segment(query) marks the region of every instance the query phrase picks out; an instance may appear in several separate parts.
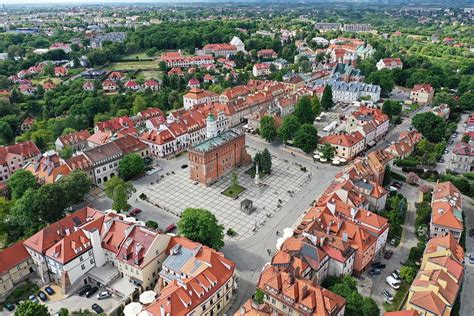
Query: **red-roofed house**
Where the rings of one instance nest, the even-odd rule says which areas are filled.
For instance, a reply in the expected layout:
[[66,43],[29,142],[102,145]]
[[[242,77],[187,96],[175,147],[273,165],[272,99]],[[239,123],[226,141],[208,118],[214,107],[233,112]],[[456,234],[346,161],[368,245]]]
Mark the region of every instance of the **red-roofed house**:
[[141,88],[139,84],[133,80],[128,80],[124,85],[124,87],[128,90],[135,91],[139,91]]
[[34,143],[30,141],[20,143],[16,144],[7,146],[0,146],[0,166],[3,168],[0,168],[0,182],[5,182],[16,171],[23,168],[27,163],[32,161],[35,158],[41,155],[41,153]]
[[219,95],[213,92],[206,90],[201,89],[198,87],[194,87],[187,93],[183,96],[183,104],[185,109],[187,110],[191,109],[194,105],[199,104],[205,103],[216,102],[218,101]]
[[192,78],[188,81],[187,86],[189,89],[198,88],[200,87],[200,83],[199,80],[193,77],[194,78]]
[[400,58],[382,58],[384,59],[380,59],[377,63],[376,66],[378,70],[385,69],[390,69],[388,70],[397,69],[402,69],[403,65],[402,60],[401,62]]
[[258,51],[257,55],[259,58],[270,59],[274,59],[278,58],[278,54],[272,49],[263,49],[259,51]]
[[172,237],[166,250],[167,256],[163,263],[159,281],[155,289],[159,296],[156,301],[147,307],[147,312],[153,315],[160,316],[165,315],[182,316],[191,315],[195,312],[202,315],[221,315],[231,300],[233,293],[235,278],[235,263],[224,257],[222,253],[208,247],[181,237]]
[[58,137],[55,142],[55,146],[57,151],[62,151],[65,147],[69,147],[75,151],[81,151],[87,148],[88,144],[87,140],[91,135],[88,130],[83,130],[81,131],[75,132],[65,135]]
[[61,67],[54,67],[54,73],[55,77],[64,77],[68,75],[68,69],[65,67],[59,66]]
[[275,313],[286,315],[291,308],[292,314],[317,316],[322,315],[344,315],[346,303],[344,298],[307,280],[296,278],[289,273],[280,271],[276,268],[267,264],[262,271],[257,287],[265,293],[264,298],[264,302],[272,307]]
[[452,151],[452,154],[450,163],[450,169],[458,173],[466,173],[471,172],[474,168],[473,166],[474,162],[474,148],[469,143],[461,142],[457,143]]
[[252,74],[256,77],[269,75],[271,72],[270,68],[271,64],[269,63],[258,63],[254,65],[252,70]]
[[172,69],[168,71],[168,76],[175,75],[180,76],[184,76],[184,73],[181,68],[177,67],[173,67]]
[[23,241],[20,241],[0,251],[0,300],[4,300],[14,288],[18,284],[30,276],[30,274],[34,272],[34,265],[30,255],[23,246]]
[[160,83],[154,80],[148,80],[144,82],[144,87],[145,89],[149,89],[153,91],[155,91],[159,90],[160,86]]
[[108,79],[104,81],[103,80],[102,86],[102,90],[103,88],[104,92],[113,92],[117,91],[119,87],[118,86],[116,82],[112,80]]
[[320,148],[327,143],[331,145],[335,150],[336,155],[345,159],[349,160],[353,158],[365,149],[365,139],[363,135],[358,131],[351,133],[342,133],[334,134],[326,136],[320,138],[318,145]]
[[429,84],[416,84],[411,91],[410,95],[410,99],[414,102],[423,105],[431,104],[433,99],[434,93],[434,88]]
[[125,129],[135,129],[134,126],[133,121],[127,116],[123,116],[121,117],[117,117],[103,122],[99,122],[95,125],[94,129],[95,131],[108,132],[116,132]]
[[95,89],[95,87],[93,81],[89,80],[88,80],[84,82],[83,86],[83,90],[86,91],[94,91]]
[[451,233],[455,238],[459,240],[464,227],[462,213],[462,197],[460,191],[449,181],[447,182],[437,183],[434,187],[432,200],[431,204],[432,208],[432,213],[430,225],[430,237],[443,236]]

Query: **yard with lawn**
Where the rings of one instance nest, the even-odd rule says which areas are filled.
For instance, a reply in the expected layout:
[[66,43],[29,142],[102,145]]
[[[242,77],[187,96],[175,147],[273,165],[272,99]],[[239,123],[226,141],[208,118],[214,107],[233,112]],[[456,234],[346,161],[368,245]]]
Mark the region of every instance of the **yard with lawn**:
[[137,73],[136,77],[138,80],[142,80],[144,81],[146,80],[153,79],[157,80],[162,79],[162,72],[157,70],[144,70],[146,71],[141,71]]
[[147,55],[147,53],[146,52],[142,52],[140,53],[136,53],[128,55],[124,57],[123,56],[123,60],[144,60],[153,59],[160,55],[159,54],[158,52],[151,56]]
[[32,84],[35,85],[40,84],[40,85],[44,84],[47,80],[51,80],[55,85],[59,85],[63,80],[61,78],[53,77],[39,77],[41,78],[36,78],[32,79]]
[[133,71],[142,69],[143,70],[154,70],[158,68],[158,63],[155,61],[128,61],[126,62],[117,62],[109,64],[106,68],[107,70],[114,71]]
[[247,189],[239,185],[235,185],[237,186],[231,186],[225,190],[222,194],[223,194],[229,197],[234,198],[238,196],[240,194],[246,190]]
[[35,284],[31,282],[27,281],[26,282],[20,285],[5,299],[4,303],[9,303],[16,304],[20,301],[25,300],[27,300],[29,296],[33,294],[35,295],[39,291],[39,287]]

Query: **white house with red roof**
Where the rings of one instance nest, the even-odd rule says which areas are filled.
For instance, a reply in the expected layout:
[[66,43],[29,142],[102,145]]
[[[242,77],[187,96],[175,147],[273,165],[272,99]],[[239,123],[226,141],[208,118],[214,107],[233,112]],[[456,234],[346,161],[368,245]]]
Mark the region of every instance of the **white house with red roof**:
[[88,130],[82,130],[58,137],[55,142],[55,146],[57,151],[62,151],[66,146],[74,150],[72,151],[81,151],[88,148],[88,139],[91,135]]
[[62,66],[57,66],[59,67],[54,67],[54,73],[55,77],[66,77],[68,74],[68,70],[67,68]]
[[435,185],[433,189],[431,205],[432,207],[432,214],[430,224],[430,237],[432,238],[438,236],[444,236],[450,233],[459,241],[464,228],[463,220],[462,199],[461,191],[448,181],[446,182],[440,182]]
[[335,150],[335,155],[345,159],[350,160],[365,149],[366,145],[364,136],[358,131],[349,133],[343,132],[322,137],[319,139],[318,146],[320,149],[326,143],[331,145]]
[[278,54],[272,49],[263,49],[257,52],[257,56],[260,58],[269,59],[274,59],[278,58]]
[[108,76],[108,80],[109,79],[113,81],[120,81],[124,79],[125,77],[125,75],[121,72],[117,71],[113,71],[115,72],[111,72]]
[[52,44],[49,48],[51,50],[53,50],[57,49],[62,50],[66,53],[68,53],[72,52],[71,46],[68,44],[66,44],[61,42],[60,42]]
[[93,81],[89,80],[86,80],[83,84],[83,90],[86,91],[94,91],[95,89],[95,87]]
[[155,91],[159,90],[160,86],[160,83],[158,81],[152,80],[148,80],[144,82],[144,89],[149,89],[153,91]]
[[124,85],[125,89],[132,91],[139,91],[141,88],[139,84],[136,81],[132,80],[128,80]]
[[199,80],[194,77],[192,78],[188,81],[187,86],[189,89],[198,88],[200,87],[200,83]]
[[434,96],[434,88],[429,84],[424,83],[426,84],[416,84],[413,88],[410,93],[410,100],[411,100],[416,103],[423,105],[431,104]]
[[117,91],[119,87],[117,83],[115,81],[108,79],[102,82],[102,88],[104,92],[115,92]]
[[3,168],[0,168],[0,183],[7,181],[12,174],[16,171],[23,168],[25,165],[41,155],[40,151],[34,143],[30,141],[26,141],[24,142],[7,146],[0,146],[0,166]]
[[271,73],[270,66],[271,68],[271,63],[258,63],[253,66],[252,73],[255,77],[264,76],[266,76],[270,74]]
[[376,66],[378,70],[385,69],[393,70],[394,69],[401,69],[403,68],[403,64],[400,58],[382,58],[384,59],[380,59],[377,63]]
[[461,142],[457,143],[452,151],[451,159],[449,163],[451,170],[460,173],[466,173],[471,172],[474,168],[474,147],[469,143]]
[[194,87],[183,96],[183,104],[185,109],[188,110],[190,109],[197,104],[207,103],[214,102],[218,101],[219,97],[219,95],[211,91],[200,89],[199,86],[198,87]]

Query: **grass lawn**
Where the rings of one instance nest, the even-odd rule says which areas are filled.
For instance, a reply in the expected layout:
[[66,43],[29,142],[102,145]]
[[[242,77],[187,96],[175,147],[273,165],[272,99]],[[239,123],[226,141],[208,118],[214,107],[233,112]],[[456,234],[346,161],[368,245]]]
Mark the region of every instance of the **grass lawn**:
[[[255,177],[256,170],[253,167],[249,169],[244,172],[252,177]],[[267,175],[267,173],[260,170],[259,173],[259,177],[261,178]]]
[[62,81],[62,79],[61,78],[53,77],[44,77],[42,78],[36,78],[32,79],[32,84],[34,85],[39,84],[43,85],[42,84],[48,80],[50,80],[55,84],[57,85],[61,83]]
[[162,78],[162,72],[157,70],[144,70],[146,71],[141,71],[137,74],[137,78],[140,79],[146,80],[153,79],[157,80]]
[[118,62],[109,64],[106,69],[113,71],[117,71],[121,70],[126,71],[131,71],[141,69],[157,69],[158,65],[156,61],[129,61],[125,62]]
[[238,196],[238,195],[246,190],[247,189],[239,185],[236,186],[238,187],[234,190],[232,187],[232,186],[226,189],[223,193],[225,195],[234,198]]
[[31,282],[27,281],[19,286],[6,298],[4,303],[11,303],[16,304],[20,301],[23,300],[27,300],[29,295],[37,293],[39,289],[37,285]]
[[159,54],[158,51],[155,55],[151,56],[148,56],[145,51],[140,53],[136,53],[125,56],[123,59],[129,60],[146,59],[151,59],[155,57]]
[[400,310],[402,303],[403,303],[408,292],[410,287],[410,284],[408,284],[404,281],[402,281],[402,283],[399,289],[397,290],[392,303],[384,303],[384,308],[386,312],[395,311],[396,311]]

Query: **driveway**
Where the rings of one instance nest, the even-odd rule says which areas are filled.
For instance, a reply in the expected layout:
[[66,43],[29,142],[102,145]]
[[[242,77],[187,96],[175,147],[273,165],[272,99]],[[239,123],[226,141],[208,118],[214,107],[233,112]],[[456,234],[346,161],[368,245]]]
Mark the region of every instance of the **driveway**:
[[386,264],[386,268],[382,270],[382,274],[374,276],[368,276],[368,270],[363,274],[359,283],[359,291],[364,295],[371,296],[383,312],[384,309],[383,304],[385,300],[382,293],[383,289],[386,289],[395,296],[395,290],[390,287],[385,281],[385,278],[389,275],[396,269],[400,269],[401,263],[408,259],[409,252],[412,247],[416,246],[418,241],[415,232],[414,224],[416,217],[415,203],[419,201],[420,197],[418,189],[403,182],[403,186],[398,192],[407,198],[408,205],[408,209],[403,227],[403,230],[400,244],[396,248],[387,243],[386,249],[394,252],[390,260],[383,259],[383,257],[376,261],[380,261],[384,264]]
[[67,308],[70,312],[74,311],[85,310],[93,311],[91,307],[94,303],[97,304],[104,309],[105,313],[108,314],[116,309],[121,303],[121,301],[113,297],[106,299],[102,300],[98,300],[95,295],[90,298],[81,297],[75,294],[56,302],[46,303],[49,311],[52,315],[57,312],[62,308]]

